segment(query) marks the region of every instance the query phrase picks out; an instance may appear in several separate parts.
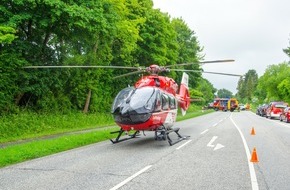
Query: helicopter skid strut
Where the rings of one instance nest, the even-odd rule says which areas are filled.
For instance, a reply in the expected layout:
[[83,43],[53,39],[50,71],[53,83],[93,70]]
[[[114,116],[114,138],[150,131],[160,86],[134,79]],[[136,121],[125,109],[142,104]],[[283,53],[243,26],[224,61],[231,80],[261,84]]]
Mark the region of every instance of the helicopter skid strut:
[[[169,128],[162,127],[162,128],[155,131],[155,140],[166,140],[167,138],[169,145],[170,143],[170,147],[171,146],[181,141],[186,139],[187,138],[191,136],[181,136],[179,133],[179,129],[181,128],[173,128],[167,129]],[[175,132],[178,137],[178,140],[174,141],[172,141],[172,140],[169,136],[170,133],[174,132]]]
[[[161,128],[156,130],[155,133],[155,140],[167,140],[170,145],[171,146],[181,141],[186,139],[191,136],[181,136],[179,133],[179,129],[181,128],[167,128],[163,127]],[[136,131],[131,135],[128,136],[130,137],[120,139],[123,133],[127,131],[120,129],[122,130],[111,132],[110,134],[118,133],[117,137],[114,140],[110,139],[110,141],[114,144],[131,139],[135,138],[140,135],[140,131]],[[178,137],[178,139],[174,141],[169,137],[169,134],[173,132],[175,132],[175,133]]]
[[115,140],[110,139],[110,141],[114,144],[127,140],[134,138],[137,138],[135,137],[139,136],[139,131],[135,131],[134,134],[130,135],[129,136],[129,137],[121,139],[120,138],[125,131],[126,130],[120,130],[118,131],[110,132],[110,134],[118,133],[118,135]]

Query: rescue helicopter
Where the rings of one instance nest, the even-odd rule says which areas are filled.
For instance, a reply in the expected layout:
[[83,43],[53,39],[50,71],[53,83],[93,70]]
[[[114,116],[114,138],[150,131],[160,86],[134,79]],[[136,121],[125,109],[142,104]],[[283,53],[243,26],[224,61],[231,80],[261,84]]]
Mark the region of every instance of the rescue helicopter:
[[[126,76],[146,72],[150,75],[143,76],[136,82],[134,86],[125,88],[117,94],[112,105],[111,112],[116,123],[121,128],[117,131],[111,132],[111,134],[117,134],[116,139],[109,139],[113,144],[135,138],[140,135],[140,131],[145,135],[144,131],[150,131],[155,133],[155,140],[167,140],[170,145],[173,145],[189,137],[190,136],[182,136],[179,132],[179,128],[174,128],[173,126],[176,120],[178,107],[181,108],[182,115],[185,115],[190,103],[190,98],[188,85],[189,77],[185,72],[199,72],[222,75],[235,76],[239,77],[242,75],[234,74],[202,71],[198,70],[170,69],[170,67],[185,66],[195,64],[200,64],[226,62],[232,62],[235,60],[217,60],[213,61],[206,61],[194,63],[188,63],[165,66],[160,66],[153,64],[148,67],[134,67],[112,66],[26,66],[25,69],[38,68],[99,68],[122,69],[135,69],[136,71],[114,77],[115,79]],[[184,72],[183,73],[180,86],[171,78],[159,75],[161,72],[178,71]],[[177,140],[173,141],[168,134],[175,133],[177,136]],[[124,132],[127,136],[123,136]]]

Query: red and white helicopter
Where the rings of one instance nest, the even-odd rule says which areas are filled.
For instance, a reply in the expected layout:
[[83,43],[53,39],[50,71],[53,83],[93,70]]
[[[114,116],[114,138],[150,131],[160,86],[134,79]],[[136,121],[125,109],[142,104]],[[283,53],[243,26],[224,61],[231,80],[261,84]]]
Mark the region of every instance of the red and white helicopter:
[[[201,70],[168,69],[171,67],[176,66],[182,66],[194,64],[199,64],[225,62],[232,62],[235,60],[216,60],[214,61],[206,61],[195,63],[191,63],[179,64],[161,67],[153,64],[146,68],[114,66],[28,66],[23,68],[100,68],[137,69],[137,71],[115,77],[116,78],[143,72],[148,72],[149,76],[143,76],[135,83],[134,87],[128,87],[120,91],[117,96],[116,96],[112,106],[111,112],[116,123],[120,127],[120,131],[111,132],[111,134],[118,133],[117,137],[114,140],[110,139],[113,144],[137,137],[140,133],[140,131],[151,131],[155,132],[155,140],[168,140],[170,146],[187,138],[189,136],[183,136],[179,134],[179,128],[173,128],[174,123],[176,120],[178,107],[180,107],[183,115],[185,114],[190,104],[190,98],[188,86],[188,75],[184,72],[199,72],[232,76],[240,76],[242,75],[224,73],[200,71]],[[160,76],[159,73],[170,70],[175,71],[182,71],[183,74],[180,86],[171,78],[164,76]],[[172,141],[169,135],[172,131],[178,136],[178,140]],[[124,132],[129,136],[121,138]],[[133,133],[129,135],[129,131],[133,131]]]
[[[176,120],[178,107],[180,107],[184,116],[190,104],[190,98],[188,86],[188,75],[184,72],[201,72],[196,70],[172,69],[168,68],[172,66],[160,67],[157,65],[151,65],[145,69],[149,74],[148,76],[144,76],[135,83],[134,87],[128,87],[119,92],[114,101],[112,108],[112,112],[115,122],[120,126],[120,130],[112,133],[119,133],[115,140],[111,140],[113,144],[136,137],[140,131],[155,131],[155,140],[168,140],[169,144],[172,145],[187,138],[189,136],[183,136],[179,134],[179,128],[173,128],[174,123]],[[171,78],[157,75],[161,72],[170,70],[175,71],[182,71],[183,75],[179,89],[177,83]],[[198,64],[225,62],[231,62],[235,60],[217,60],[215,61],[209,61],[199,62]],[[126,138],[120,139],[122,134],[131,130],[135,131],[133,134]],[[175,132],[179,139],[173,142],[169,136],[170,132]],[[235,76],[240,76],[240,75],[224,73],[210,72],[202,71],[206,73]],[[172,65],[175,66],[183,66],[197,63],[189,63],[185,64]]]

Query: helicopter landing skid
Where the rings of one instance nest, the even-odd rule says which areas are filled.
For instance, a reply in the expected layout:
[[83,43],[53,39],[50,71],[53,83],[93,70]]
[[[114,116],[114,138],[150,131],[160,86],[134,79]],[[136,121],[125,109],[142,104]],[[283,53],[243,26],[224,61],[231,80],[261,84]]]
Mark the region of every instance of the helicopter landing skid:
[[135,131],[134,134],[130,135],[129,136],[129,137],[121,139],[120,138],[125,131],[124,130],[120,130],[118,131],[110,132],[110,134],[118,133],[118,135],[115,140],[110,139],[110,141],[114,144],[127,140],[134,138],[137,138],[135,137],[139,136],[139,131]]
[[[167,138],[169,145],[170,143],[170,147],[171,146],[181,141],[186,139],[187,138],[191,136],[181,136],[179,133],[179,129],[181,128],[176,128],[166,129],[164,126],[163,128],[155,131],[155,140],[166,140]],[[169,135],[171,132],[175,132],[178,137],[178,140],[174,141],[172,141],[172,140],[169,136]]]

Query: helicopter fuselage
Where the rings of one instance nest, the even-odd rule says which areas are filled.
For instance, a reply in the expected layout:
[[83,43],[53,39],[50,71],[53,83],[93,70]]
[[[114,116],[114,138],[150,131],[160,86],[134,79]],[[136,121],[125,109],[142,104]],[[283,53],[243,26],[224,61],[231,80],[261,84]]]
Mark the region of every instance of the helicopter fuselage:
[[[115,140],[110,139],[112,143],[116,143],[136,137],[139,133],[139,131],[155,131],[155,140],[165,140],[167,139],[170,145],[177,143],[185,138],[178,133],[179,128],[173,128],[173,125],[176,120],[178,106],[181,107],[182,113],[184,114],[188,108],[190,101],[188,86],[188,75],[184,72],[178,95],[178,85],[173,79],[155,74],[154,73],[156,68],[153,64],[151,68],[151,75],[143,77],[135,83],[134,87],[128,87],[120,91],[116,97],[112,106],[112,110],[111,111],[115,121],[121,128],[120,130],[112,133],[119,133]],[[136,132],[128,138],[119,140],[124,131],[131,131],[132,129]],[[178,140],[174,142],[169,138],[169,133],[174,132],[178,135]]]
[[150,86],[144,86],[146,87],[134,88],[130,87],[122,90],[117,96],[112,107],[112,113],[116,123],[125,131],[136,130],[148,130],[150,131],[155,130],[161,126],[168,128],[172,127],[176,119],[178,102],[176,98],[171,94],[166,92],[159,88]]

